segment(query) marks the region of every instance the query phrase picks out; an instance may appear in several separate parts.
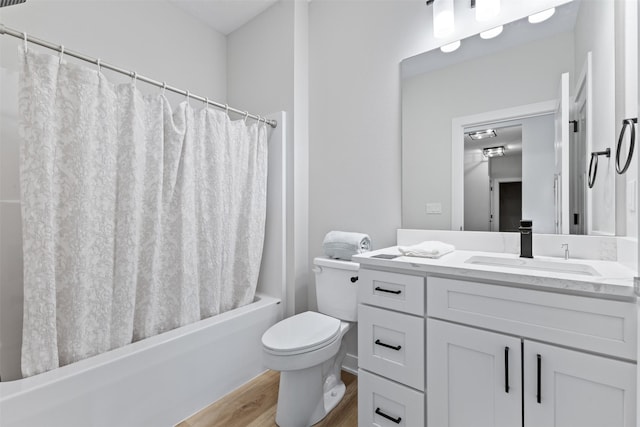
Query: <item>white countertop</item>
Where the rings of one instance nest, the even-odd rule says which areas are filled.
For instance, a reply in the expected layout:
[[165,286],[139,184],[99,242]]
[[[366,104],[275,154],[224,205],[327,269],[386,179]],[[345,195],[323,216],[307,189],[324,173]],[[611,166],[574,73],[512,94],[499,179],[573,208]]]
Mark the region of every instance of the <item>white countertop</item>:
[[365,266],[384,268],[402,269],[411,272],[441,275],[449,275],[464,279],[497,282],[504,284],[564,292],[586,293],[601,297],[635,299],[633,279],[635,275],[634,271],[615,261],[576,259],[565,260],[561,258],[536,256],[535,261],[546,261],[558,263],[582,264],[593,268],[599,274],[594,276],[561,272],[518,268],[517,266],[486,265],[464,262],[473,257],[487,257],[514,260],[521,259],[515,254],[460,250],[456,250],[437,259],[402,256],[392,259],[372,258],[379,254],[401,254],[396,247],[390,247],[353,256],[353,261]]

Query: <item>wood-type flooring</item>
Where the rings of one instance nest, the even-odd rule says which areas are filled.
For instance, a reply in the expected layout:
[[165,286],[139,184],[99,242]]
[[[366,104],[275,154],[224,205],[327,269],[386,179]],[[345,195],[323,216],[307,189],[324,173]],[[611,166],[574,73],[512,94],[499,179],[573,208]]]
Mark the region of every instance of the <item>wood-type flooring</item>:
[[[177,427],[267,427],[276,426],[275,418],[279,385],[279,371],[268,371],[178,424]],[[336,408],[319,423],[313,427],[357,427],[357,377],[349,373],[342,371],[342,379],[346,386],[345,395]]]

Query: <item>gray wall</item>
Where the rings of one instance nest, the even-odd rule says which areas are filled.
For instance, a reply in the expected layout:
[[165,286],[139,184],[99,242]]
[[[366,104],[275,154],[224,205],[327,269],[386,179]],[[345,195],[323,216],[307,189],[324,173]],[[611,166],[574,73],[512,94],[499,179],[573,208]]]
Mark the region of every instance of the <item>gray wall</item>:
[[523,218],[533,219],[533,232],[538,233],[555,233],[554,190],[554,183],[555,161],[554,146],[555,132],[553,115],[544,115],[523,120],[522,135],[523,142],[522,169]]
[[482,154],[478,149],[472,152],[465,150],[464,169],[464,226],[465,230],[476,231],[490,231],[490,184],[489,165],[494,159],[484,160]]

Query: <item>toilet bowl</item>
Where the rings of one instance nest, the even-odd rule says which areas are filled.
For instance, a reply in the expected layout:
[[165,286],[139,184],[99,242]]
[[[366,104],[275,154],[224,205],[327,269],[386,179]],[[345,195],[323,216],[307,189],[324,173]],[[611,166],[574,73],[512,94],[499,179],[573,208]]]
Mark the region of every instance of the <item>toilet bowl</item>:
[[347,352],[342,339],[357,319],[357,272],[360,265],[352,262],[318,258],[314,259],[319,312],[307,311],[280,321],[267,330],[262,337],[263,349],[263,359],[265,366],[281,372],[276,418],[277,425],[281,427],[308,427],[321,421],[340,401],[344,395],[346,388],[340,377],[342,364]]

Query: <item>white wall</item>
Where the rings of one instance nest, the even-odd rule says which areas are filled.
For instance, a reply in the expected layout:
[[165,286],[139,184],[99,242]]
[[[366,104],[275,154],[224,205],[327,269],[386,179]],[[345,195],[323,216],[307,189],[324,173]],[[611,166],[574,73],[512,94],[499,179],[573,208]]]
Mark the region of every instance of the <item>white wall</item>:
[[[23,4],[0,9],[0,21],[7,26],[55,43],[64,44],[66,48],[100,58],[104,61],[189,91],[222,102],[226,100],[226,38],[173,6],[166,2],[62,1],[49,2],[32,0]],[[0,374],[4,380],[20,377],[19,364],[21,341],[22,299],[22,262],[20,200],[18,180],[17,91],[17,47],[22,41],[4,35],[0,40]],[[161,90],[139,82],[138,88],[147,93]],[[125,81],[129,79],[104,70],[105,74],[114,81]],[[182,97],[166,93],[171,101],[182,101]],[[48,50],[31,44],[29,49]]]
[[307,309],[309,284],[308,243],[308,55],[307,43],[308,23],[308,3],[289,0],[281,0],[239,29],[228,35],[228,49],[227,66],[229,103],[262,114],[284,110],[287,114],[287,187],[287,255],[286,264],[288,289],[286,315],[290,315]]
[[494,157],[489,159],[489,174],[491,179],[522,179],[523,169],[523,163],[522,154],[518,155],[507,155],[500,157]]
[[[587,0],[582,2],[577,19],[575,30],[575,66],[578,74],[583,68],[588,50],[593,53],[593,80],[594,84],[593,97],[593,151],[600,151],[610,147],[614,154],[608,159],[601,156],[599,160],[597,180],[591,191],[592,203],[591,221],[593,233],[612,235],[616,233],[615,148],[616,135],[615,130],[615,50],[614,17],[614,2]],[[627,222],[623,219],[619,222],[623,228]],[[576,79],[572,78],[572,85],[575,85]]]
[[[615,66],[616,72],[615,76],[616,98],[615,130],[619,134],[623,119],[638,117],[638,23],[637,16],[638,4],[637,0],[615,1],[616,53]],[[637,195],[638,187],[638,157],[637,150],[635,152],[629,168],[625,175],[617,175],[616,184],[616,234],[637,237],[638,205]],[[628,146],[629,137],[626,135],[621,155],[621,166],[625,164]],[[611,146],[615,157],[615,147]]]
[[[451,229],[451,118],[470,115],[555,99],[561,73],[573,71],[573,37],[571,33],[564,33],[442,69],[405,79],[402,83],[402,152],[403,159],[402,212],[403,228],[434,229]],[[442,216],[425,215],[424,207],[427,202],[442,202]]]
[[554,179],[555,165],[554,142],[555,135],[554,130],[554,115],[544,115],[523,120],[522,133],[522,144],[523,148],[522,157],[522,217],[533,220],[533,232],[550,234],[555,233],[555,219],[554,204],[548,202],[554,200]]
[[[431,31],[431,10],[422,1],[406,0],[363,1],[359,0],[313,0],[309,6],[309,258],[323,254],[321,246],[324,235],[331,230],[361,231],[370,234],[374,249],[395,244],[395,230],[401,226],[402,184],[408,181],[402,174],[400,69],[400,60],[440,46],[450,40],[434,40]],[[511,0],[502,2],[504,13],[498,20],[485,23],[476,23],[470,11],[452,38],[464,37],[525,16],[530,12],[543,10],[567,0]],[[443,154],[441,148],[430,157],[426,157],[426,168],[442,163],[450,164],[449,151]],[[450,194],[450,178],[435,174],[436,181],[442,184],[442,192]],[[315,289],[311,278],[309,292],[309,308],[315,308]],[[456,0],[456,9],[468,9],[468,0]],[[352,338],[348,352],[356,354],[357,348]]]
[[490,186],[489,163],[494,159],[484,160],[480,150],[465,150],[464,167],[464,226],[465,230],[478,231],[490,231]]

